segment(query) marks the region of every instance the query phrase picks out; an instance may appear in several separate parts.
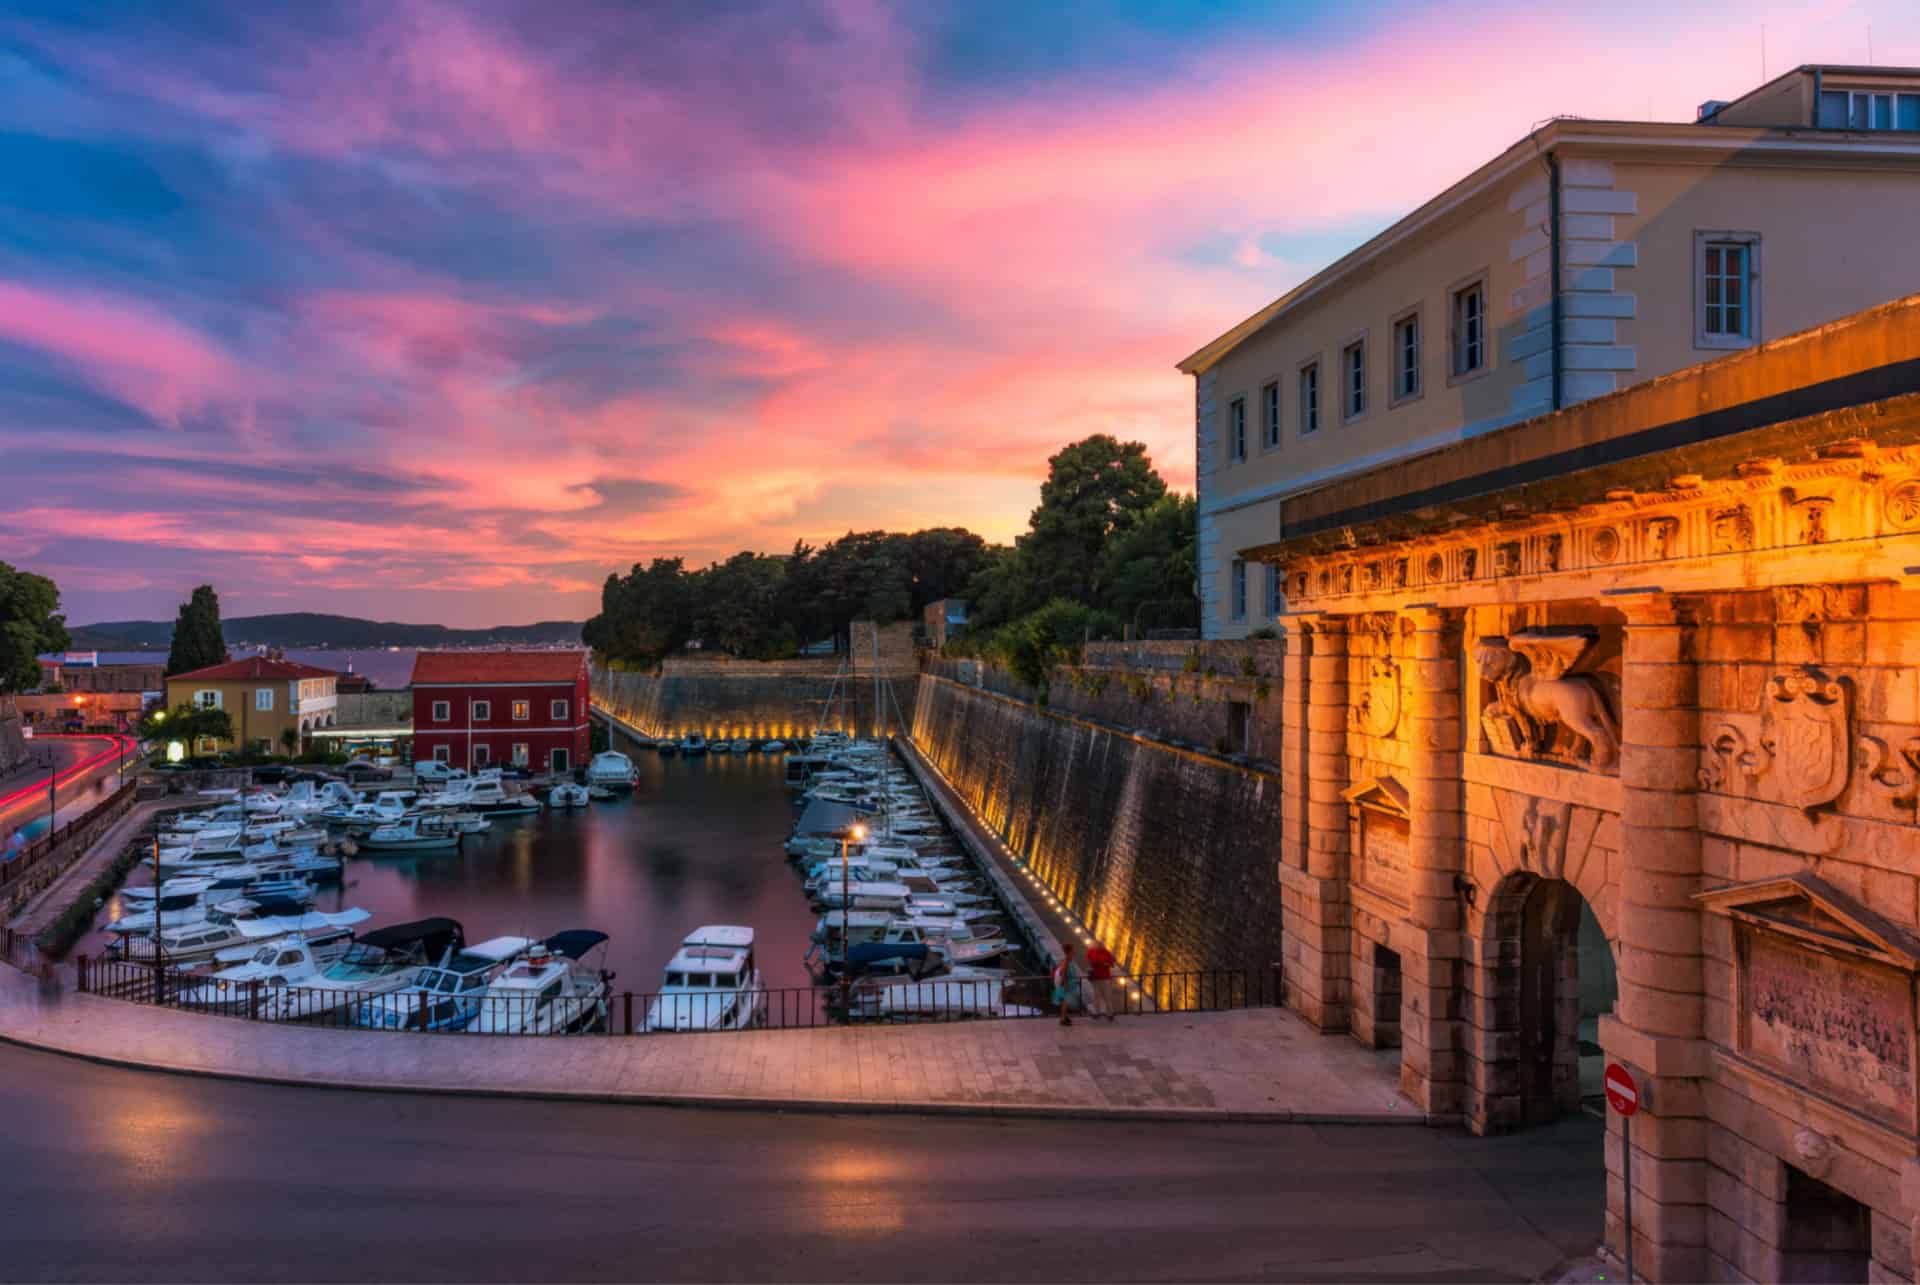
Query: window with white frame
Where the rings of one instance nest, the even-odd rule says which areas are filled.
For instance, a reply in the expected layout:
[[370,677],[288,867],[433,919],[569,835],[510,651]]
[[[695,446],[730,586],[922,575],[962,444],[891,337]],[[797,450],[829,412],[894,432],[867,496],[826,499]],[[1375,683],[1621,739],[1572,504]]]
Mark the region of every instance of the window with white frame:
[[431,711],[431,719],[436,722],[448,722],[451,716],[449,701],[440,700],[432,702]]
[[254,707],[256,711],[272,711],[274,707],[273,688],[256,688],[254,694],[255,700]]
[[530,721],[531,702],[527,700],[516,700],[511,703],[511,716],[514,721]]
[[1244,560],[1235,558],[1231,564],[1231,618],[1235,620],[1245,620],[1247,605],[1246,565]]
[[1320,394],[1318,376],[1319,365],[1317,361],[1301,366],[1299,373],[1299,433],[1304,435],[1316,432],[1319,426]]
[[450,744],[439,744],[434,747],[432,753],[433,761],[445,764],[450,761]]
[[1281,572],[1278,564],[1269,563],[1265,565],[1265,614],[1268,619],[1276,619],[1280,613],[1281,583]]
[[568,717],[568,701],[564,699],[557,699],[550,702],[550,718],[557,722],[564,722]]
[[1262,416],[1263,446],[1269,449],[1278,448],[1281,443],[1280,404],[1279,384],[1276,380],[1265,385],[1262,390]]
[[1899,93],[1877,90],[1840,90],[1822,90],[1819,97],[1818,123],[1821,128],[1920,131],[1920,93]]
[[517,767],[527,767],[530,763],[529,744],[524,742],[514,742],[511,749],[511,763]]
[[222,693],[217,689],[204,689],[195,692],[194,703],[199,709],[218,709],[222,707]]
[[473,700],[471,704],[471,721],[482,722],[489,720],[491,716],[490,700]]
[[1486,338],[1486,292],[1484,282],[1476,281],[1453,292],[1451,310],[1452,336],[1452,372],[1455,377],[1472,374],[1485,368],[1487,351]]
[[1229,459],[1236,462],[1245,460],[1247,455],[1246,436],[1246,404],[1244,398],[1235,398],[1229,403],[1228,420],[1228,447]]
[[477,768],[487,765],[490,761],[490,747],[483,742],[472,746],[471,757],[472,765]]
[[1394,322],[1393,333],[1394,367],[1394,400],[1405,400],[1418,396],[1421,390],[1420,378],[1421,372],[1420,350],[1421,340],[1419,315],[1414,312]]
[[1702,348],[1740,348],[1756,342],[1760,334],[1758,280],[1759,236],[1754,232],[1696,232],[1695,264],[1696,306],[1695,346]]
[[561,773],[569,770],[570,761],[568,749],[557,748],[550,751],[550,770],[554,773]]
[[1367,364],[1365,339],[1361,338],[1346,346],[1342,353],[1343,400],[1344,418],[1348,420],[1358,419],[1366,413],[1366,392]]

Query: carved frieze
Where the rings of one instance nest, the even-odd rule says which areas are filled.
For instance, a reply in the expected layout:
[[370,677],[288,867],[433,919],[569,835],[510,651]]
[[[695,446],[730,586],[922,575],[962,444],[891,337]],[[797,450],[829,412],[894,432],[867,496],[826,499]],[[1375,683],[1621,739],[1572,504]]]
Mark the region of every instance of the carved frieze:
[[1710,527],[1711,553],[1742,552],[1754,547],[1754,526],[1752,514],[1747,505],[1741,504],[1713,511]]
[[1600,565],[1611,564],[1620,556],[1620,538],[1617,530],[1609,525],[1594,530],[1590,536],[1589,546],[1593,560]]
[[1896,530],[1907,531],[1920,529],[1920,478],[1908,478],[1889,485],[1885,493],[1884,510],[1887,524]]
[[[1579,627],[1523,631],[1509,637],[1491,636],[1479,639],[1474,654],[1484,679],[1492,685],[1497,697],[1482,708],[1482,724],[1495,751],[1510,757],[1549,758],[1608,772],[1617,764],[1620,741],[1619,723],[1596,676],[1568,672],[1596,646],[1598,630]],[[1568,743],[1569,736],[1584,745],[1584,754]]]
[[1823,623],[1842,617],[1845,607],[1845,595],[1841,587],[1833,585],[1804,585],[1800,586],[1776,586],[1773,591],[1776,622],[1783,624]]
[[1679,555],[1676,545],[1680,528],[1678,520],[1671,517],[1656,517],[1648,520],[1645,525],[1646,545],[1646,557],[1651,560],[1663,560]]

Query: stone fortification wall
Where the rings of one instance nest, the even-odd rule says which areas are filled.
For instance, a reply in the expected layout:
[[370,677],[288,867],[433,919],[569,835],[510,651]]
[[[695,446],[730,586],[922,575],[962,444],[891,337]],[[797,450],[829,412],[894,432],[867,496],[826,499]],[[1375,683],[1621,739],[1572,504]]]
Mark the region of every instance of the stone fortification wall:
[[1281,641],[1204,641],[1088,643],[1080,665],[1056,667],[1048,693],[1048,707],[1212,752],[1277,763],[1281,752]]
[[1280,904],[1273,870],[1281,791],[1276,773],[1168,745],[930,674],[922,677],[913,722],[913,742],[973,808],[1065,903],[1103,938],[1127,967],[1141,973],[1214,967],[1264,968],[1279,958]]
[[[593,706],[652,736],[671,736],[694,732],[714,737],[788,738],[824,725],[868,736],[877,726],[873,675],[840,675],[837,661],[752,662],[670,660],[653,672],[618,672],[595,665],[591,672]],[[910,673],[881,678],[880,697],[886,724],[897,730],[912,711],[915,678]]]

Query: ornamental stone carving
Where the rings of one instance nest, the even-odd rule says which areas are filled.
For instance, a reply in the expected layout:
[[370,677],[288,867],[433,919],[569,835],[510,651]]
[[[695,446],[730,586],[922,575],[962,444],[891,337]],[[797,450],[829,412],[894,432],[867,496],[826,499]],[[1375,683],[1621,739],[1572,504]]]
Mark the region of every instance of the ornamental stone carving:
[[1920,529],[1920,478],[1910,478],[1890,485],[1886,491],[1884,509],[1888,525],[1898,530],[1911,530]]
[[1832,803],[1846,788],[1853,757],[1849,725],[1849,688],[1845,682],[1829,679],[1811,666],[1768,679],[1763,696],[1759,745],[1770,761],[1762,770],[1779,802],[1806,810]]
[[1603,527],[1592,532],[1589,548],[1594,561],[1601,564],[1610,564],[1618,558],[1620,551],[1620,538],[1618,533],[1613,527]]
[[1680,524],[1676,518],[1658,517],[1646,522],[1647,556],[1654,560],[1663,560],[1678,555],[1677,543]]
[[1776,622],[1783,624],[1819,624],[1839,618],[1845,612],[1845,596],[1840,587],[1832,585],[1812,585],[1808,586],[1776,586],[1773,591]]
[[1522,568],[1522,546],[1518,541],[1497,544],[1493,551],[1493,572],[1496,577],[1507,577],[1519,574]]
[[1716,553],[1741,552],[1754,548],[1754,521],[1750,511],[1744,504],[1716,511],[1712,514],[1710,528],[1712,551]]
[[1538,758],[1556,757],[1578,764],[1583,758],[1563,743],[1567,733],[1585,744],[1584,764],[1595,771],[1609,771],[1617,765],[1620,743],[1619,724],[1595,675],[1567,672],[1591,651],[1597,640],[1597,631],[1586,627],[1534,629],[1508,637],[1492,636],[1479,639],[1474,656],[1484,678],[1493,685],[1498,697],[1482,710],[1482,724],[1497,752],[1515,757]]

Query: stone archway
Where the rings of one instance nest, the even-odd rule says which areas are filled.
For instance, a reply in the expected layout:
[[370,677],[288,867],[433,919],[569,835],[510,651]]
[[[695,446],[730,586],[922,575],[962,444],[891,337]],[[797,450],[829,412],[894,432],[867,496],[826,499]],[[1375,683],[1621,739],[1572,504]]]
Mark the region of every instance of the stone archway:
[[1618,991],[1615,951],[1591,905],[1572,882],[1519,870],[1502,879],[1490,896],[1483,921],[1484,982],[1494,1025],[1490,1033],[1501,1055],[1482,1071],[1487,1121],[1509,1129],[1537,1125],[1580,1110],[1586,1100],[1598,1096],[1603,1059],[1598,1042],[1598,1019],[1612,1010]]

